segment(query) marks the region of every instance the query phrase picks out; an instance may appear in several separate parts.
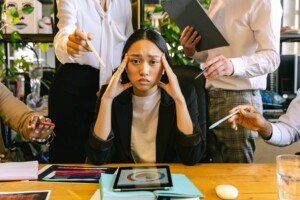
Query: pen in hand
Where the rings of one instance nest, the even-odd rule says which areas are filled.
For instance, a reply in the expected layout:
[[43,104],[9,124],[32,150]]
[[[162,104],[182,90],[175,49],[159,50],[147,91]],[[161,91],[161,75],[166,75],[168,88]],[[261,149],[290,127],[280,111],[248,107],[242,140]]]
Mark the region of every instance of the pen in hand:
[[209,69],[211,65],[208,66],[201,71],[194,79],[197,79],[198,78],[205,72]]
[[237,110],[223,118],[219,120],[210,126],[209,129],[213,129],[214,128],[220,124],[224,121],[235,115],[240,112],[240,109]]
[[55,126],[55,124],[50,122],[48,122],[38,121],[37,124],[48,126]]
[[[102,65],[104,68],[105,66],[105,65],[103,61],[94,47],[92,43],[89,39],[86,39],[86,41],[92,52],[95,56],[99,62],[101,66]],[[86,35],[85,32],[84,34]]]

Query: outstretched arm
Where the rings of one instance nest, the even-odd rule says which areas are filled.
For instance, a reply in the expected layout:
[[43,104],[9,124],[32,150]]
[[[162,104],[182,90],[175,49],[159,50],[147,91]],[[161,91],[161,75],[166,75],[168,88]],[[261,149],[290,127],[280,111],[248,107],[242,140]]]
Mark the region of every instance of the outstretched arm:
[[271,123],[266,120],[255,108],[250,105],[240,105],[236,107],[229,111],[231,113],[240,108],[240,112],[236,115],[235,115],[228,119],[228,122],[231,123],[231,128],[235,130],[237,130],[237,124],[241,125],[242,126],[247,129],[251,130],[256,131],[260,134],[263,139],[267,140],[271,138],[273,129]]

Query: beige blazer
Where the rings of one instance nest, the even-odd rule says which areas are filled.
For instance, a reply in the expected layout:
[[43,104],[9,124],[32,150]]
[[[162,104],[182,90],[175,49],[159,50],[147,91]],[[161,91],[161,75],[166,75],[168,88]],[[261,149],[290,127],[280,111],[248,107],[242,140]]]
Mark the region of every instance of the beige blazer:
[[[0,82],[0,117],[3,122],[18,133],[22,135],[24,138],[28,138],[27,128],[29,121],[33,115],[36,115],[36,113],[30,109],[22,102],[18,99],[14,97],[11,91],[4,85]],[[5,153],[5,149],[2,136],[2,131],[0,128],[0,153],[4,154]]]

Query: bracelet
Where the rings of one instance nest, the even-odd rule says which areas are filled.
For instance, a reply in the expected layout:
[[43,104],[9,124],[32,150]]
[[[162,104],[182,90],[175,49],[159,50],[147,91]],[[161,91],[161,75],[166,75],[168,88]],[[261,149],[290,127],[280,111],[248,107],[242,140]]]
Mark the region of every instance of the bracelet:
[[49,145],[53,140],[55,136],[56,136],[54,132],[50,133],[52,134],[49,134],[47,138],[42,138],[44,139],[40,138],[30,138],[30,140],[36,143],[41,144],[45,144]]

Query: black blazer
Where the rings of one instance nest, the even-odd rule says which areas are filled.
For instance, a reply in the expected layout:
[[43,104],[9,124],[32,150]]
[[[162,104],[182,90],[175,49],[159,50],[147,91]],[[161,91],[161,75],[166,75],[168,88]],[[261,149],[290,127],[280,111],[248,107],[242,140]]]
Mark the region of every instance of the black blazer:
[[[182,87],[182,89],[194,127],[194,134],[187,136],[178,130],[175,109],[175,103],[171,97],[161,88],[161,101],[159,109],[159,115],[156,142],[156,163],[179,163],[181,162],[187,165],[192,165],[200,161],[203,155],[205,146],[204,144],[203,134],[199,127],[198,118],[197,96],[194,87]],[[113,163],[133,163],[134,161],[131,154],[131,141],[132,109],[132,88],[129,88],[122,93],[113,100],[112,109],[112,130],[109,136],[108,140],[104,141],[99,138],[91,131],[87,145],[87,156],[89,161],[96,164]],[[100,102],[96,105],[98,105],[97,111],[98,113]]]

